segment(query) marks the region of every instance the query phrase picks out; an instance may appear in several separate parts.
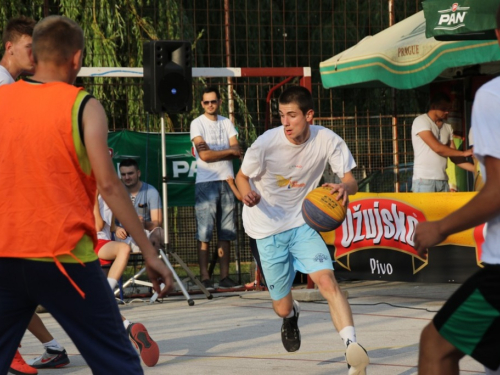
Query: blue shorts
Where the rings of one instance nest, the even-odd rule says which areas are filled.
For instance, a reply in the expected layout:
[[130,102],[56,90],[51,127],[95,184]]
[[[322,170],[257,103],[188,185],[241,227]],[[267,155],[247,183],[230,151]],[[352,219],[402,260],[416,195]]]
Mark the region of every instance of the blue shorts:
[[226,181],[209,181],[211,182],[195,183],[195,208],[197,228],[196,239],[202,242],[211,242],[215,222],[217,225],[217,238],[221,241],[232,241],[236,239],[235,210],[235,197],[229,185]]
[[333,263],[328,249],[320,234],[306,224],[262,239],[256,240],[262,266],[262,270],[265,276],[267,284],[272,300],[280,300],[290,292],[297,270],[305,274],[310,274],[322,270],[333,270]]
[[449,184],[447,180],[442,180],[420,179],[414,179],[412,182],[412,192],[450,192]]

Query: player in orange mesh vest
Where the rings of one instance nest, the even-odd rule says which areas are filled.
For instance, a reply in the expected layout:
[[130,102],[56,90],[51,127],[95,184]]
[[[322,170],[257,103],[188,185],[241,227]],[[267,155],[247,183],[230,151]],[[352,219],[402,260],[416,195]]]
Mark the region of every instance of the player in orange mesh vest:
[[32,78],[0,87],[0,192],[5,198],[0,203],[0,286],[0,374],[6,373],[11,360],[37,305],[42,304],[63,327],[82,354],[94,374],[142,374],[139,358],[128,338],[116,303],[92,247],[96,244],[93,211],[97,185],[104,199],[142,249],[149,277],[160,297],[166,295],[174,285],[172,275],[144,234],[142,227],[109,157],[107,142],[108,127],[105,113],[99,102],[82,89],[73,86],[82,63],[84,42],[83,31],[74,21],[62,16],[49,16],[38,23],[34,29],[32,50],[36,73]]

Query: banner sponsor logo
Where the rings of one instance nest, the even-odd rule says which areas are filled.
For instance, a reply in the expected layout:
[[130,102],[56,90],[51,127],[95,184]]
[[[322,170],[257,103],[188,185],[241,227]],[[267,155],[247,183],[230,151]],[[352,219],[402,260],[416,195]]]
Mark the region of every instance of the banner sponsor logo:
[[197,168],[197,164],[196,160],[193,155],[193,148],[187,148],[183,152],[176,154],[171,154],[166,156],[167,162],[167,169],[169,177],[169,183],[186,182],[194,182],[196,176]]
[[419,53],[419,45],[409,45],[411,46],[399,47],[398,50],[398,57],[408,56],[413,55],[418,55]]
[[[373,199],[362,199],[351,203],[347,211],[345,220],[335,232],[335,259],[344,267],[350,269],[349,262],[349,255],[360,250],[378,248],[392,249],[408,254],[412,259],[414,274],[427,265],[427,260],[420,257],[414,248],[414,236],[416,227],[418,223],[426,220],[425,215],[418,209],[403,202],[390,199],[375,198]],[[392,265],[381,263],[374,259],[369,261],[372,273],[393,273]],[[347,256],[345,261],[339,259]]]
[[421,211],[405,203],[389,199],[365,199],[357,201],[349,206],[346,214],[346,218],[336,234],[335,244],[337,248],[336,256],[340,257],[359,249],[378,247],[391,248],[403,251],[413,256],[419,256],[413,246],[414,246],[413,238],[418,221],[425,221],[425,216]]
[[450,8],[438,11],[439,15],[439,19],[436,27],[434,27],[434,30],[444,30],[446,31],[455,30],[465,26],[465,18],[467,14],[470,7],[462,7],[457,3],[453,3]]

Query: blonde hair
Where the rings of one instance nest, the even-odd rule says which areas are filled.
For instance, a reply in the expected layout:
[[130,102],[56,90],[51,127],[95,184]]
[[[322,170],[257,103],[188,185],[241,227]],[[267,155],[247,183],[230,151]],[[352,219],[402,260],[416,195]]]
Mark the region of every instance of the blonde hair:
[[33,44],[32,46],[33,56],[36,63],[40,61],[51,62],[57,65],[64,65],[72,58],[75,52],[84,48],[84,38],[83,31],[79,25],[74,21],[64,16],[53,15],[45,18],[38,22],[35,27],[33,33]]

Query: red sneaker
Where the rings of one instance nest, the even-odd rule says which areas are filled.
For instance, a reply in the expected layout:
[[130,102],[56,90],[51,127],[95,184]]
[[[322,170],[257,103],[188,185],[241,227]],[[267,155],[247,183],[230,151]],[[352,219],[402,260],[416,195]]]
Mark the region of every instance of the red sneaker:
[[141,357],[146,366],[150,367],[155,366],[159,359],[159,348],[157,344],[150,336],[147,330],[142,323],[131,323],[127,328],[129,335],[130,339],[138,350]]
[[28,365],[24,360],[21,355],[19,351],[17,350],[10,367],[9,369],[9,373],[17,375],[37,375],[38,373],[37,369],[34,368]]

